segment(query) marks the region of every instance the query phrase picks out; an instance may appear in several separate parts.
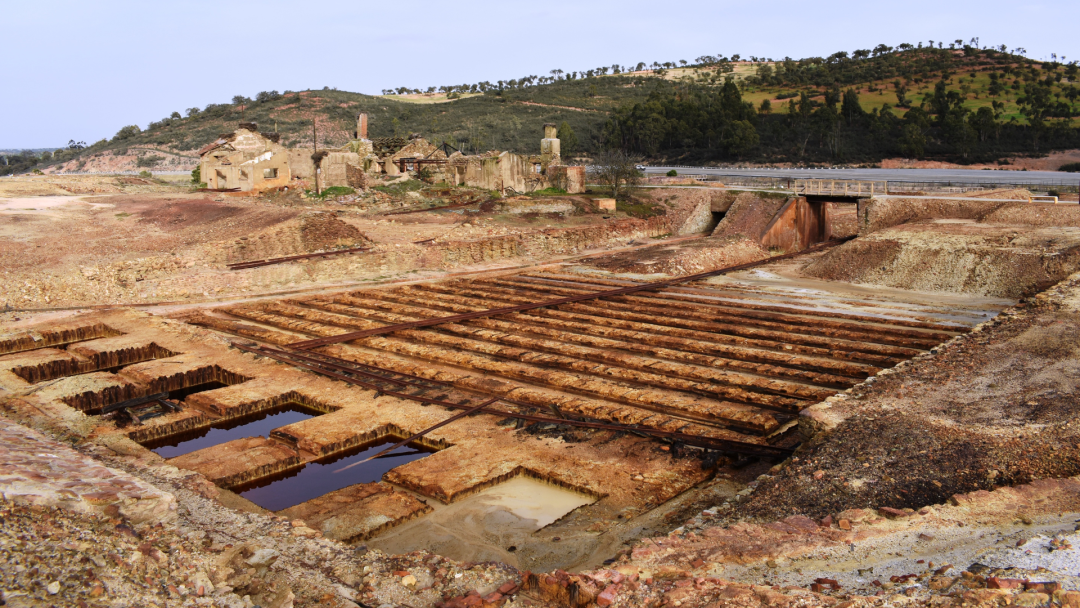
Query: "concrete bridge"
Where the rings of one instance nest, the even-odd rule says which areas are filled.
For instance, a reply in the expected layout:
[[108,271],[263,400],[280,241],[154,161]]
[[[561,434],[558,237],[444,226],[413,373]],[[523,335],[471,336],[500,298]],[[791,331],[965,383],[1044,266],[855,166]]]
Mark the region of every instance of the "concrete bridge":
[[813,197],[818,200],[831,199],[829,200],[840,199],[844,202],[852,202],[858,199],[888,194],[888,182],[883,180],[864,181],[854,180],[797,179],[794,183],[794,189],[797,196]]

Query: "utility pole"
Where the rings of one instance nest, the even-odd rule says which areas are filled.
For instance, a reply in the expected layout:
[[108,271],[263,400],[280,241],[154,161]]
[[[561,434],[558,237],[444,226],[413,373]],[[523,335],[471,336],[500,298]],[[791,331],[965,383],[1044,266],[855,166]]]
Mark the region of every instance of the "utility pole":
[[320,193],[319,186],[319,173],[318,160],[316,119],[313,116],[313,153],[312,158],[314,162],[313,165],[313,172],[315,183],[315,188],[317,197]]

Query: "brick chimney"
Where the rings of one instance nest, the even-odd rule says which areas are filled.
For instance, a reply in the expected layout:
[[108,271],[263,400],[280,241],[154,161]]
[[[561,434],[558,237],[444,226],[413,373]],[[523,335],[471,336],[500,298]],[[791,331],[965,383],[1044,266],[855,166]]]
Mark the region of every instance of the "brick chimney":
[[368,113],[359,113],[357,120],[357,131],[356,135],[357,139],[364,140],[368,138]]

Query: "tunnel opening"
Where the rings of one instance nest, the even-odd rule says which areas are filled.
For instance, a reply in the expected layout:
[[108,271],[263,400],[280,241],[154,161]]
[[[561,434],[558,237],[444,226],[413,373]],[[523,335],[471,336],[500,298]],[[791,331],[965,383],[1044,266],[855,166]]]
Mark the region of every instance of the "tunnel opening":
[[716,228],[726,215],[726,211],[711,211],[711,216],[708,222],[705,232],[710,235]]

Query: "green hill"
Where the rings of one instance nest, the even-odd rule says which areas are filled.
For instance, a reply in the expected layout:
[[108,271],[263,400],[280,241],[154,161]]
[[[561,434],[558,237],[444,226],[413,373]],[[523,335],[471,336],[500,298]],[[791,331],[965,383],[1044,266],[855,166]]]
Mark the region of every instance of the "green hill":
[[496,149],[536,152],[543,122],[567,123],[575,133],[579,148],[568,152],[588,154],[610,144],[625,147],[655,161],[712,162],[874,162],[890,156],[923,157],[964,162],[1080,146],[1077,64],[1039,63],[1001,49],[888,47],[880,45],[874,49],[799,60],[734,62],[722,57],[700,57],[696,65],[617,74],[596,70],[560,78],[524,79],[493,87],[487,83],[440,88],[439,93],[375,96],[332,90],[262,93],[254,100],[244,99],[176,113],[141,130],[133,126],[82,150],[66,150],[50,159],[25,154],[0,172],[138,148],[188,156],[241,121],[258,123],[261,131],[279,131],[286,146],[311,146],[315,126],[319,146],[340,146],[351,138],[358,112],[369,113],[369,137],[403,136],[416,131],[433,142],[447,142],[468,152]]

